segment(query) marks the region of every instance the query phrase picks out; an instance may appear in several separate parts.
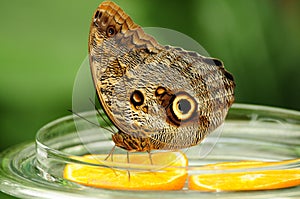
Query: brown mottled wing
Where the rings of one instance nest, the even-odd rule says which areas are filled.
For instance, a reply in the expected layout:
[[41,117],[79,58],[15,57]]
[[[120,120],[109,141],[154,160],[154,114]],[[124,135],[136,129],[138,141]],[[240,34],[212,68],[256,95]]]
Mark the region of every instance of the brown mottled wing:
[[[234,82],[232,77],[224,68],[222,63],[218,60],[204,57],[194,52],[189,52],[179,48],[159,45],[152,37],[144,33],[142,29],[131,20],[118,6],[111,2],[103,2],[95,12],[91,25],[89,45],[90,64],[95,86],[102,106],[112,121],[121,132],[132,136],[152,139],[152,149],[168,149],[183,148],[198,144],[207,134],[219,126],[224,120],[228,110],[234,100]],[[192,99],[189,105],[195,104],[191,120],[176,119],[176,113],[173,109],[177,97],[182,95]],[[135,107],[130,101],[133,94],[137,91],[143,95],[143,104]],[[160,87],[168,93],[158,97],[157,93]]]
[[180,128],[176,128],[170,127],[163,130],[164,133],[155,133],[150,136],[155,140],[157,145],[164,145],[164,149],[180,149],[198,144],[207,135],[223,123],[230,107],[234,101],[234,93],[235,83],[232,75],[224,69],[223,63],[217,59],[204,57],[198,54],[198,53],[186,51],[180,48],[176,48],[169,46],[165,46],[168,56],[167,56],[170,61],[167,63],[173,71],[183,77],[188,84],[188,86],[183,85],[180,89],[184,89],[194,96],[198,104],[197,117],[199,118],[191,124],[186,126],[180,126]]
[[[112,104],[111,99],[114,92],[114,84],[119,81],[130,67],[134,67],[142,63],[142,61],[148,52],[156,52],[159,50],[160,46],[152,37],[144,33],[144,31],[136,24],[132,20],[119,6],[110,1],[105,1],[99,5],[93,16],[90,28],[89,41],[88,47],[89,51],[89,58],[92,75],[99,99],[105,111],[114,124],[119,127],[118,121],[116,121],[112,110]],[[108,27],[114,27],[115,34],[113,37],[109,37],[108,32]],[[139,51],[145,51],[143,52],[137,52]]]

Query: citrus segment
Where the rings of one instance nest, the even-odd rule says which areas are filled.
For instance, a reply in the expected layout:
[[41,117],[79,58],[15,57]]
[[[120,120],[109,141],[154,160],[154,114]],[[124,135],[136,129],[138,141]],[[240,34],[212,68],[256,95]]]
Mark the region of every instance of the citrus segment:
[[[91,166],[88,165],[71,163],[66,165],[63,174],[65,179],[81,184],[101,188],[124,190],[178,190],[182,189],[185,183],[187,176],[186,168],[187,164],[187,159],[184,154],[177,152],[167,152],[165,153],[154,153],[151,157],[153,165],[151,163],[148,154],[138,154],[130,155],[129,158],[130,163],[135,164],[140,164],[152,166],[160,166],[158,170],[137,170],[129,169],[129,171],[125,169],[121,170],[110,166],[112,168],[107,167]],[[103,163],[106,155],[87,155],[76,159],[90,163],[99,164],[99,162]],[[120,154],[113,154],[113,164],[118,165],[118,163],[127,163],[127,156]]]

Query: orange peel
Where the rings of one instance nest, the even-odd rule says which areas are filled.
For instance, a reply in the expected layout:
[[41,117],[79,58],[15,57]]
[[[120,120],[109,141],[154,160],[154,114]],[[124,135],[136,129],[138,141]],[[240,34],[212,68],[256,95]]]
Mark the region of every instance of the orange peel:
[[[215,169],[220,171],[223,173],[198,174],[189,176],[188,181],[188,185],[190,190],[206,191],[240,191],[263,190],[267,190],[284,188],[296,186],[300,185],[300,169],[276,170],[263,170],[259,171],[237,172],[233,172],[229,170],[236,169],[247,169],[272,166],[275,166],[280,163],[274,162],[245,161],[240,162],[232,162],[212,164],[204,166],[202,169]],[[290,160],[286,163],[291,163],[296,160]],[[231,173],[224,173],[224,171],[228,171]]]

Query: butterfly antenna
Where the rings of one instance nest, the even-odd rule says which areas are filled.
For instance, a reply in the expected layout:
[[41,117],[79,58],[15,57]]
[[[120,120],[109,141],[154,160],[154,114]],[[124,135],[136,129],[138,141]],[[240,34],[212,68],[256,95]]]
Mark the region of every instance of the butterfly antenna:
[[91,124],[103,129],[104,129],[110,132],[115,133],[115,132],[110,129],[106,128],[107,127],[102,127],[102,126],[89,120],[85,118],[79,114],[71,110],[67,110],[69,111],[77,116],[82,119],[90,123]]
[[109,123],[103,116],[100,112],[98,108],[94,102],[93,102],[91,98],[89,98],[90,102],[94,105],[94,107],[98,114],[101,118],[107,125],[108,127],[109,125],[110,130],[109,131],[113,133],[116,133],[114,129],[113,129]]
[[68,110],[68,111],[82,119],[90,123],[91,124],[95,125],[95,126],[103,128],[98,124],[94,123],[95,122],[90,121],[79,114],[71,110]]

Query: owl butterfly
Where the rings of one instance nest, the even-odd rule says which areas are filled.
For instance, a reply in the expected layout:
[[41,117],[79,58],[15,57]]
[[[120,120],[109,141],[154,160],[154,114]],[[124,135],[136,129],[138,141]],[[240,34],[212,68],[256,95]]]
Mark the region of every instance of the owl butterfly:
[[130,17],[118,6],[109,0],[100,4],[93,16],[90,29],[89,40],[89,56],[90,66],[94,83],[101,105],[112,122],[119,130],[111,136],[115,145],[129,151],[142,151],[174,149],[186,148],[198,144],[211,132],[223,123],[228,111],[234,100],[234,92],[235,84],[232,75],[225,70],[222,62],[216,59],[202,56],[194,52],[190,52],[176,47],[160,45],[154,38],[144,32],[141,27],[134,23]]

